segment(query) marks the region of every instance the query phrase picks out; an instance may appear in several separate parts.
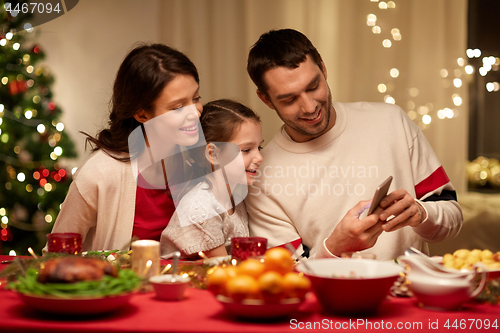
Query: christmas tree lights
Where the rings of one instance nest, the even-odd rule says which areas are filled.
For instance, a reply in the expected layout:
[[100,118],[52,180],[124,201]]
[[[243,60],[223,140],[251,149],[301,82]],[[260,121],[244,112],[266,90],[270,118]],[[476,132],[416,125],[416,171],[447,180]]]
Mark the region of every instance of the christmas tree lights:
[[76,157],[74,144],[64,130],[64,124],[59,120],[62,111],[54,100],[51,88],[54,80],[49,69],[42,63],[45,56],[42,47],[36,44],[36,31],[32,28],[24,30],[29,22],[30,16],[21,12],[14,16],[5,10],[4,2],[0,2],[0,162],[0,247],[3,254],[13,253],[26,254],[29,246],[39,253],[45,242],[45,235],[49,233],[69,187],[71,172],[63,168],[60,159]]

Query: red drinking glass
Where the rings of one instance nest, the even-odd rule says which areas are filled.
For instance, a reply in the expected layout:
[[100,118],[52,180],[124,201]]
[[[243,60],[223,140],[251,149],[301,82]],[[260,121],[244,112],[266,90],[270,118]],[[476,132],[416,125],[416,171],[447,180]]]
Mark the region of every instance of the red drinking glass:
[[237,259],[235,260],[241,261],[245,260],[251,257],[260,257],[264,255],[267,249],[267,239],[262,237],[232,237],[231,240],[231,253],[232,259]]
[[81,253],[82,247],[82,236],[77,233],[52,233],[47,235],[47,243],[48,251],[51,252],[77,254]]

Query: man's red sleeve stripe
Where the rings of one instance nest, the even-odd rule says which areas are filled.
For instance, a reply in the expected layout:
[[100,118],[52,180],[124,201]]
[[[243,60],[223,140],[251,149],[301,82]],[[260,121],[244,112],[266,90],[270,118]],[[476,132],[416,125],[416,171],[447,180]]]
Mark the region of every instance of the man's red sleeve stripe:
[[[302,241],[302,239],[300,238],[298,239],[297,239],[289,243],[295,248],[296,250],[300,245]],[[275,247],[281,247],[286,248],[286,244],[283,244],[281,245]]]
[[438,167],[431,175],[419,183],[415,186],[415,190],[417,199],[422,198],[426,194],[435,190],[438,188],[443,186],[449,182],[449,179],[447,175],[442,166]]

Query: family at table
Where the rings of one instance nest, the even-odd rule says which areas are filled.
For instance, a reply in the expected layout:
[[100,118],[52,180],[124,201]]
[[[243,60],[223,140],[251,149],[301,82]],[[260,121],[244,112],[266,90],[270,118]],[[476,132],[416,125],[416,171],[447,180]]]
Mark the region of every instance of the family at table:
[[[251,48],[248,57],[247,70],[263,103],[276,112],[285,125],[264,148],[261,119],[254,111],[236,101],[222,98],[202,105],[198,73],[194,64],[181,52],[160,43],[137,46],[123,60],[114,83],[108,126],[95,136],[85,135],[93,153],[75,175],[52,232],[75,232],[83,235],[82,251],[127,249],[133,237],[160,241],[163,257],[180,250],[184,258],[196,258],[201,250],[206,256],[226,256],[233,236],[258,236],[267,238],[269,247],[292,243],[298,257],[317,258],[339,257],[344,252],[369,251],[382,261],[396,258],[411,246],[426,251],[428,242],[436,242],[457,236],[463,220],[454,188],[424,135],[397,105],[370,102],[342,103],[333,101],[327,81],[327,68],[319,53],[306,36],[296,30],[284,29],[265,32]],[[366,215],[376,188],[388,176],[394,177],[389,193],[372,214]]]

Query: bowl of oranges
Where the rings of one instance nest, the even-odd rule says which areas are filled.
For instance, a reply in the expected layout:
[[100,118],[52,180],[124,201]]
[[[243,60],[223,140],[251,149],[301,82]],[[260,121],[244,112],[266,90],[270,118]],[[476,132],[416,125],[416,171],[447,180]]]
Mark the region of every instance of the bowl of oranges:
[[207,275],[207,289],[211,291],[228,312],[238,317],[255,318],[273,318],[286,316],[298,308],[305,299],[307,294],[311,289],[311,284],[308,278],[303,274],[294,271],[295,262],[289,250],[282,248],[271,248],[265,252],[263,258],[249,258],[236,265],[217,266]]

